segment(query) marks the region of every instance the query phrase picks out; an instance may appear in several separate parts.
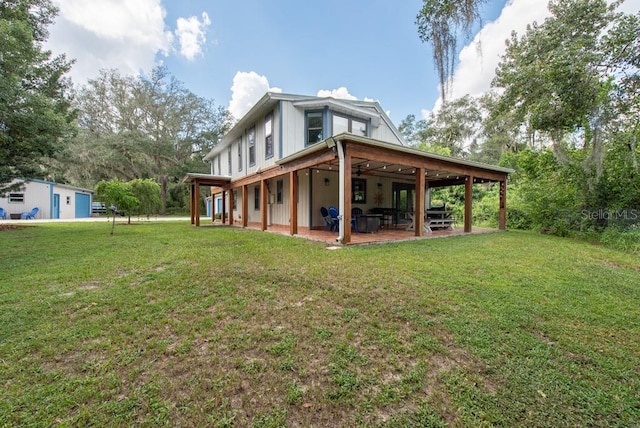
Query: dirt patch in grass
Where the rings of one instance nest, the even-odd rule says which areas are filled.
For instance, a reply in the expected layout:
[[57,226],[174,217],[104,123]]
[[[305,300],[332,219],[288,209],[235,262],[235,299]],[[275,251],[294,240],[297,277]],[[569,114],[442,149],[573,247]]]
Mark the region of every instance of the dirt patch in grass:
[[34,227],[32,226],[21,225],[5,224],[0,224],[0,232],[6,231],[10,231],[14,230],[27,228],[30,227]]

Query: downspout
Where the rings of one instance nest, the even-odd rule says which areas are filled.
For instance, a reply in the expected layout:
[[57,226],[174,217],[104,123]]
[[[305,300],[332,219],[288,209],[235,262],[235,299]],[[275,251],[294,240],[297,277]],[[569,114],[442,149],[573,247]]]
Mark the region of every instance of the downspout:
[[343,214],[345,209],[344,198],[345,169],[344,160],[344,152],[343,147],[340,140],[337,140],[336,142],[339,161],[339,214],[338,218],[339,224],[339,235],[336,239],[337,242],[343,243],[344,236],[343,233],[345,229],[344,220]]

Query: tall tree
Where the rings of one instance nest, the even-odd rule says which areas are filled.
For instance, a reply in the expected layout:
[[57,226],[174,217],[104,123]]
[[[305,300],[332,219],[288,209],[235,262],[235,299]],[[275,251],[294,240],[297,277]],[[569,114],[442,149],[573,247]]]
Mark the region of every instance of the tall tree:
[[115,70],[102,70],[97,78],[92,80],[78,92],[77,100],[81,132],[69,149],[70,162],[68,172],[77,181],[90,185],[101,179],[118,178],[126,181],[140,178],[153,178],[159,183],[164,207],[168,196],[168,184],[175,177],[179,177],[189,170],[197,172],[206,172],[206,168],[201,159],[219,140],[231,124],[231,116],[224,108],[215,106],[213,101],[198,97],[187,89],[163,68],[155,68],[149,76],[130,77],[121,75]]
[[47,28],[56,15],[57,10],[49,0],[1,0],[0,5],[0,195],[13,188],[9,185],[14,179],[44,177],[47,173],[48,161],[73,133],[74,113],[70,106],[70,81],[63,77],[73,64],[62,55],[53,58],[51,52],[42,48],[48,36]]
[[449,78],[453,72],[458,39],[460,32],[469,34],[473,25],[480,20],[479,8],[487,0],[423,0],[423,6],[416,18],[419,36],[422,42],[430,43],[433,51],[433,57],[440,82],[441,96],[445,102],[449,86]]

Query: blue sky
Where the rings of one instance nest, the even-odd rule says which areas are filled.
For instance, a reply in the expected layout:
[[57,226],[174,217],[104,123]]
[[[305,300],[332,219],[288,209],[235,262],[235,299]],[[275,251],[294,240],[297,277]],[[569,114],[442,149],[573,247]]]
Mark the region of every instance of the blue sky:
[[[56,53],[64,52],[77,61],[71,73],[74,82],[79,85],[96,76],[100,68],[117,68],[124,74],[147,72],[156,64],[163,64],[196,95],[214,99],[216,104],[228,107],[237,116],[242,114],[269,89],[288,93],[378,100],[396,125],[410,113],[422,118],[439,103],[438,79],[434,71],[430,47],[419,40],[415,20],[423,0],[326,0],[320,3],[298,0],[52,0],[60,9],[60,16],[52,28],[48,47]],[[506,38],[513,29],[521,33],[528,23],[548,16],[545,3],[540,0],[489,0],[483,9],[483,25],[475,39],[461,45],[454,81],[454,97],[470,93],[475,95],[487,91]],[[628,11],[640,11],[640,0],[627,0],[624,7]]]

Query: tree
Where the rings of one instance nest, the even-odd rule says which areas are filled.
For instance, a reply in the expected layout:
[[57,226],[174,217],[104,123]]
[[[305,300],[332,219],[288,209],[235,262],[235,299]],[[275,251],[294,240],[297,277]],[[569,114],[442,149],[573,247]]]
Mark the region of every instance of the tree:
[[161,208],[160,187],[157,182],[151,179],[136,179],[129,182],[133,195],[139,200],[139,204],[137,208],[139,214],[143,214],[147,216],[158,213],[159,209]]
[[449,83],[449,77],[453,73],[458,36],[461,31],[468,35],[474,23],[480,20],[479,8],[487,0],[423,0],[423,6],[416,18],[419,36],[422,42],[430,43],[433,50],[433,58],[440,81],[441,99],[446,102]]
[[107,207],[113,211],[113,220],[112,224],[111,235],[114,234],[116,210],[128,213],[128,222],[130,225],[131,217],[131,212],[135,210],[140,205],[140,201],[134,194],[131,184],[115,179],[107,181],[101,181],[95,186],[96,193],[96,197],[103,201]]
[[231,116],[223,107],[215,107],[213,101],[199,97],[189,91],[164,68],[155,68],[149,77],[122,76],[115,70],[102,70],[97,78],[92,80],[79,91],[76,101],[79,112],[80,133],[69,147],[68,175],[76,182],[90,185],[98,179],[118,178],[127,181],[139,178],[154,178],[161,186],[162,213],[166,204],[170,182],[189,171],[208,172],[201,158],[216,145],[231,124]]
[[53,58],[50,51],[44,50],[42,46],[48,36],[47,27],[53,20],[57,12],[49,0],[3,0],[0,4],[0,195],[20,185],[9,185],[14,179],[44,177],[47,173],[47,164],[64,142],[68,141],[73,133],[74,112],[70,107],[70,81],[62,76],[70,69],[72,62],[66,60],[64,54]]

